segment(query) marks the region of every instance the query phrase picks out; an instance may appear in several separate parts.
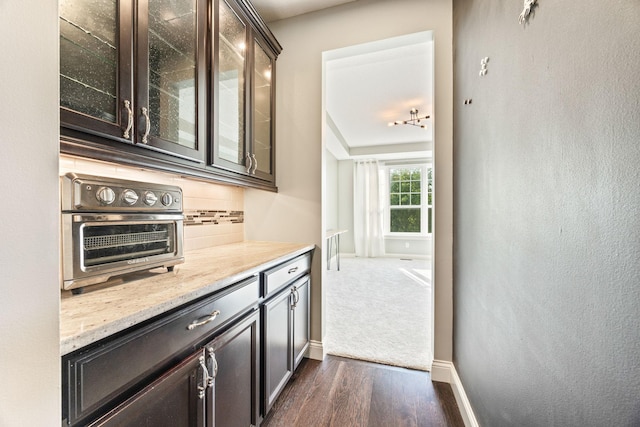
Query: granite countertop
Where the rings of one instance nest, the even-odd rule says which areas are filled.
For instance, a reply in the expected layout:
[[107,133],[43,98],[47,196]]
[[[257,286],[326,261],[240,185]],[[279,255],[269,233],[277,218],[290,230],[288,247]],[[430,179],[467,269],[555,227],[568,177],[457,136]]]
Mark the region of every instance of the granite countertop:
[[60,332],[61,356],[193,300],[229,286],[244,278],[251,276],[293,257],[313,249],[314,245],[268,242],[254,242],[248,241],[192,251],[185,253],[185,263],[177,265],[172,273],[162,268],[131,274],[105,284],[87,287],[84,293],[75,296],[69,291],[61,291]]

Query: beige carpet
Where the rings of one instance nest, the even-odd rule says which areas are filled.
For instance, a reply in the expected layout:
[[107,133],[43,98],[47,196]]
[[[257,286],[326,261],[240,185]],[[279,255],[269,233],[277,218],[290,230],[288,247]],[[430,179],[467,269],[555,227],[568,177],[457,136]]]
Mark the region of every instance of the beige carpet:
[[335,271],[336,263],[332,262],[332,269],[326,272],[324,284],[325,298],[326,332],[323,345],[329,354],[422,370],[429,370],[432,361],[431,344],[431,273],[430,260],[404,260],[388,258],[357,258],[341,257],[341,271]]

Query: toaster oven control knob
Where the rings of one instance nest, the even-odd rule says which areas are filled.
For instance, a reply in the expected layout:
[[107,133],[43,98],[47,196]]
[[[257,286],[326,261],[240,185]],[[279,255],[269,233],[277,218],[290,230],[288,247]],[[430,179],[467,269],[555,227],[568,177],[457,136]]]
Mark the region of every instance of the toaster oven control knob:
[[123,191],[122,196],[122,200],[128,205],[133,205],[137,202],[139,197],[137,193],[133,190],[129,189],[127,189]]
[[143,197],[144,203],[148,206],[154,206],[158,199],[154,192],[148,191],[144,193],[144,199]]
[[173,202],[173,198],[171,194],[169,193],[164,193],[161,197],[161,203],[165,206],[170,206]]
[[101,203],[104,204],[108,205],[112,204],[115,200],[115,193],[111,188],[107,187],[102,187],[97,190],[96,195],[97,200]]

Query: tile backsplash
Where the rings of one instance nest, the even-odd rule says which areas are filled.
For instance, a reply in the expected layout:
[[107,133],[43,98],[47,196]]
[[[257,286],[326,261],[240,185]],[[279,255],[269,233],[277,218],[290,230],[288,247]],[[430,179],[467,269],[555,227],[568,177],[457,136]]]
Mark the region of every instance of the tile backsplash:
[[186,251],[225,244],[239,242],[244,240],[244,190],[239,187],[200,181],[166,173],[103,162],[69,156],[60,155],[59,170],[60,175],[71,172],[172,185],[177,185],[183,189],[183,207],[185,219],[184,236],[184,247]]

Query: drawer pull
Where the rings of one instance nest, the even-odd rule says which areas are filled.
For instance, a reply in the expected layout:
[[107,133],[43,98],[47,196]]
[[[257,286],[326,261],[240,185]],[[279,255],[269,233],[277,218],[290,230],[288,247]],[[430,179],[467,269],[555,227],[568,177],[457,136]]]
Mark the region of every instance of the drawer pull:
[[216,319],[217,316],[221,314],[219,310],[215,310],[209,315],[203,318],[195,320],[191,323],[189,324],[187,328],[188,330],[192,330],[196,328],[197,327],[202,326]]
[[299,267],[297,266],[295,267],[293,267],[288,270],[288,274],[290,274],[295,273],[298,269]]

